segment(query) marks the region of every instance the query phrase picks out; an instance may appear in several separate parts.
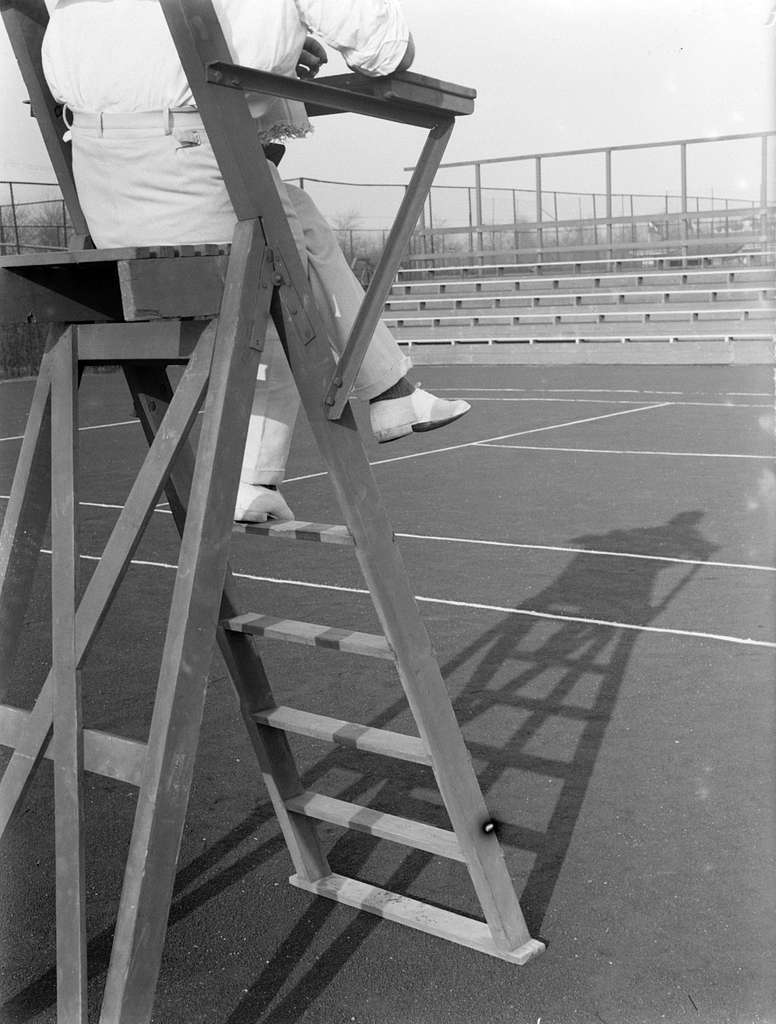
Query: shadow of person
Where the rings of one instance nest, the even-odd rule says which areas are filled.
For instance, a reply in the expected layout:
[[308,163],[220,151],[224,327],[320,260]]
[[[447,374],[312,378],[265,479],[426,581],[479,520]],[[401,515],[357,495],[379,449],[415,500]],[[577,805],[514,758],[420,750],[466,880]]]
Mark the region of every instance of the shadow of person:
[[[477,773],[486,798],[507,772],[530,773],[555,781],[552,807],[534,808],[547,818],[542,829],[531,829],[511,821],[515,799],[511,792],[500,807],[489,801],[490,812],[500,823],[501,842],[533,851],[534,860],[520,901],[533,935],[539,932],[572,837],[589,782],[640,630],[657,619],[718,549],[699,531],[703,512],[692,510],[677,514],[664,524],[574,537],[568,547],[578,549],[563,571],[546,587],[531,597],[442,666],[446,677],[462,671],[469,679],[456,702],[456,713],[462,728],[483,735],[476,722],[501,722],[498,741],[467,742],[474,759],[485,766]],[[506,735],[502,727],[511,715],[517,725]]]

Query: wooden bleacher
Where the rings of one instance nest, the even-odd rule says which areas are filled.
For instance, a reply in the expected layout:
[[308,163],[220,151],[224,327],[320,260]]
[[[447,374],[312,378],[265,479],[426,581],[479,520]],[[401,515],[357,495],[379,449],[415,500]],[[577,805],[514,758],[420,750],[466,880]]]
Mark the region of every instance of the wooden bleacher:
[[[637,341],[714,343],[728,347],[757,342],[756,359],[762,359],[763,345],[773,344],[776,303],[776,274],[771,253],[715,254],[704,257],[702,266],[675,267],[675,261],[615,260],[607,264],[599,262],[466,265],[400,271],[385,307],[383,318],[399,341],[412,349],[414,359],[425,346],[518,348],[535,342],[587,344]],[[687,350],[687,356],[697,360],[697,345]]]

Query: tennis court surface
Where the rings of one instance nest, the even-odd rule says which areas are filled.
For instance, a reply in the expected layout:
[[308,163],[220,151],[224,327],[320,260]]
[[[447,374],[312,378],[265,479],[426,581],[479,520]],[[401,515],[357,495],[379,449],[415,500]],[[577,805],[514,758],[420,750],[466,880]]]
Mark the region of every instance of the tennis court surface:
[[[522,969],[298,891],[286,883],[292,868],[219,658],[215,657],[154,1016],[160,1024],[567,1024],[684,1024],[772,1024],[776,1023],[774,741],[776,495],[773,370],[763,367],[426,367],[414,371],[426,388],[472,401],[472,413],[447,429],[368,449],[404,556],[532,933],[548,943],[545,953]],[[150,715],[178,544],[169,509],[161,504],[84,670],[86,725],[143,739]],[[21,814],[0,848],[1,1023],[55,1021],[53,788],[49,763],[40,771]],[[373,632],[378,624],[352,553],[328,545],[286,544],[235,534],[231,559],[248,610]],[[82,386],[81,513],[82,586],[94,567],[142,457],[144,441],[121,376],[88,373]],[[413,726],[392,665],[268,641],[260,645],[279,702],[400,732]],[[293,738],[306,784],[327,794],[445,827],[446,818],[428,769]],[[90,994],[99,1006],[135,799],[130,787],[89,776],[87,791]],[[467,914],[476,907],[464,867],[324,824],[320,829],[334,869]],[[48,670],[48,555],[43,555],[15,674],[3,700],[29,708]],[[299,422],[284,494],[299,520],[342,522],[306,424]],[[0,382],[0,495],[8,497],[33,381]]]

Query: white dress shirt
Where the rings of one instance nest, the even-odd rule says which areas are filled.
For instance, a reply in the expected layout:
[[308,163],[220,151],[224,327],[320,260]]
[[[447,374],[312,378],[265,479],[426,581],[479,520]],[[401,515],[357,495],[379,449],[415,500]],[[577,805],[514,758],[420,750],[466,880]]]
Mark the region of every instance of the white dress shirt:
[[[55,4],[46,0],[51,10],[43,45],[43,69],[54,97],[76,111],[126,113],[185,107],[194,103],[158,0],[60,0]],[[408,44],[409,30],[397,0],[214,0],[214,6],[235,63],[293,77],[306,34],[314,34],[342,53],[348,65],[367,75],[387,75],[399,65]],[[263,141],[307,134],[309,126],[302,103],[253,95],[248,98]]]

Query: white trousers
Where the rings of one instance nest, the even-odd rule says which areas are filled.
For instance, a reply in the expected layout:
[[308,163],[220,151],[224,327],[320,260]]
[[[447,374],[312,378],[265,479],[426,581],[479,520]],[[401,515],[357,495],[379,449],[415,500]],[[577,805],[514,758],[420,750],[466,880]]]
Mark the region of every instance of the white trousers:
[[[236,220],[213,152],[196,112],[162,112],[138,115],[73,115],[73,167],[79,198],[95,245],[101,248],[169,244],[222,243],[231,239]],[[269,163],[274,182],[307,273],[318,309],[325,316],[336,356],[344,348],[364,294],[346,262],[335,235],[307,192],[282,182],[275,166]],[[276,484],[283,480],[293,430],[300,404],[296,387],[274,326],[270,325],[259,369],[243,461],[241,480],[256,484]],[[383,323],[379,323],[354,386],[355,398],[372,399],[405,375],[411,364]]]

